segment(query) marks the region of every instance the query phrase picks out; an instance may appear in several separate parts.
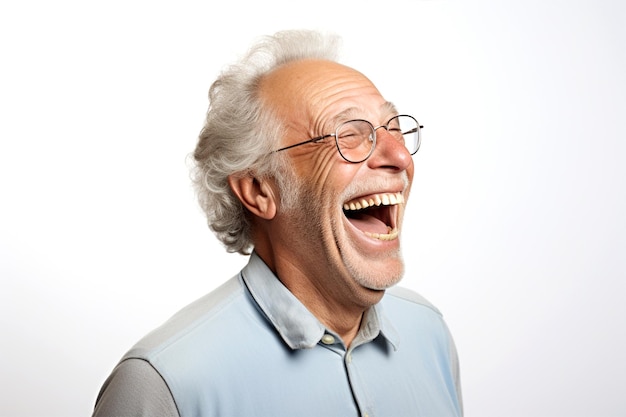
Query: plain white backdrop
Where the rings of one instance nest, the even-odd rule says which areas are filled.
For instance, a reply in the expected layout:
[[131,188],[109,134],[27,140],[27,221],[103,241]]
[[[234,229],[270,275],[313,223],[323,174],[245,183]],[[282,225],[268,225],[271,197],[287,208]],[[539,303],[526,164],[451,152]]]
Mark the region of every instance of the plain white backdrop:
[[256,37],[291,27],[337,31],[344,39],[343,62],[364,72],[404,112],[414,114],[425,127],[403,239],[408,274],[402,283],[432,300],[443,312],[459,345],[467,417],[540,416],[626,416],[626,166],[626,3],[619,1],[336,1],[297,2],[123,1],[95,2],[62,0],[54,2],[4,2],[0,7],[0,335],[0,416],[89,416],[99,388],[120,357],[138,339],[183,306],[219,285],[239,270],[247,258],[226,254],[205,225],[189,183],[185,158],[193,149],[207,107],[207,89],[222,67],[242,54]]

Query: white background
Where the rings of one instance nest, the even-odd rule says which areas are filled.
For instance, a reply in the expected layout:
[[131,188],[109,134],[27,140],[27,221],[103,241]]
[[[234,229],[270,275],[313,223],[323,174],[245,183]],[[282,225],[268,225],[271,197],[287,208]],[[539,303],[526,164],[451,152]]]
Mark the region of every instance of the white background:
[[239,270],[247,258],[226,254],[205,226],[189,183],[185,157],[193,150],[207,105],[207,88],[223,66],[237,58],[257,36],[289,28],[330,29],[344,36],[344,62],[368,74],[386,96],[425,125],[423,146],[416,158],[416,175],[403,243],[409,271],[402,284],[421,292],[444,312],[461,354],[466,416],[626,416],[626,219],[626,127],[626,5],[620,1],[535,1],[501,2],[393,1],[332,1],[298,2],[122,1],[59,1],[4,2],[0,8],[0,331],[0,416],[89,416],[99,387],[122,354],[137,340],[184,305],[211,290]]

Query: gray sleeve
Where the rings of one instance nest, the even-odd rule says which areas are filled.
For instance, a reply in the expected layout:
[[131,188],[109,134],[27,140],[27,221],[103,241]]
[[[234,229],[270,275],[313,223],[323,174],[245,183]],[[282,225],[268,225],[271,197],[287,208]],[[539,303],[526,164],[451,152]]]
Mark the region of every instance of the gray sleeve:
[[94,410],[93,417],[159,416],[168,417],[180,417],[175,402],[167,385],[159,373],[146,361],[139,359],[127,359],[118,364],[104,384],[98,396]]

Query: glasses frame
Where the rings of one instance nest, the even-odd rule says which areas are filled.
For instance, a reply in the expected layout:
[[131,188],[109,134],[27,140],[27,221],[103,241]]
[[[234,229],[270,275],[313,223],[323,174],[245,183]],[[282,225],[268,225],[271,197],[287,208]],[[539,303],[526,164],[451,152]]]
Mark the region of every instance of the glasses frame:
[[[383,128],[389,132],[389,125],[392,120],[401,117],[408,117],[414,120],[416,124],[416,128],[406,133],[417,133],[417,145],[415,151],[409,154],[415,155],[421,146],[421,131],[424,127],[413,116],[405,114],[400,114],[389,119],[386,124],[375,127],[371,122],[363,119],[353,119],[340,123],[335,130],[335,132],[313,138],[294,144],[272,151],[276,153],[310,143],[315,143],[330,137],[334,137],[337,150],[343,159],[351,163],[361,163],[368,159],[373,153],[375,149],[377,141],[377,130]],[[338,140],[338,132],[343,126],[352,122],[365,122],[370,126],[373,132],[372,146],[368,154],[362,159],[357,161],[353,161],[346,158],[341,151]]]

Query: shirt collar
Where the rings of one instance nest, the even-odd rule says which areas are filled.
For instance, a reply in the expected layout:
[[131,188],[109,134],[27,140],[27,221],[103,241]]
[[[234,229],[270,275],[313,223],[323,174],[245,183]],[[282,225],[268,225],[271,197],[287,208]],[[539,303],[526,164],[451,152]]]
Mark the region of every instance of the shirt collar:
[[[276,329],[288,346],[293,349],[310,348],[314,347],[326,333],[331,333],[282,283],[273,273],[259,256],[253,252],[248,263],[241,273],[244,282],[253,298],[261,310]],[[380,302],[366,311],[361,328],[352,345],[354,347],[374,339],[380,334],[385,337],[396,350],[400,339],[396,331],[383,313]]]

